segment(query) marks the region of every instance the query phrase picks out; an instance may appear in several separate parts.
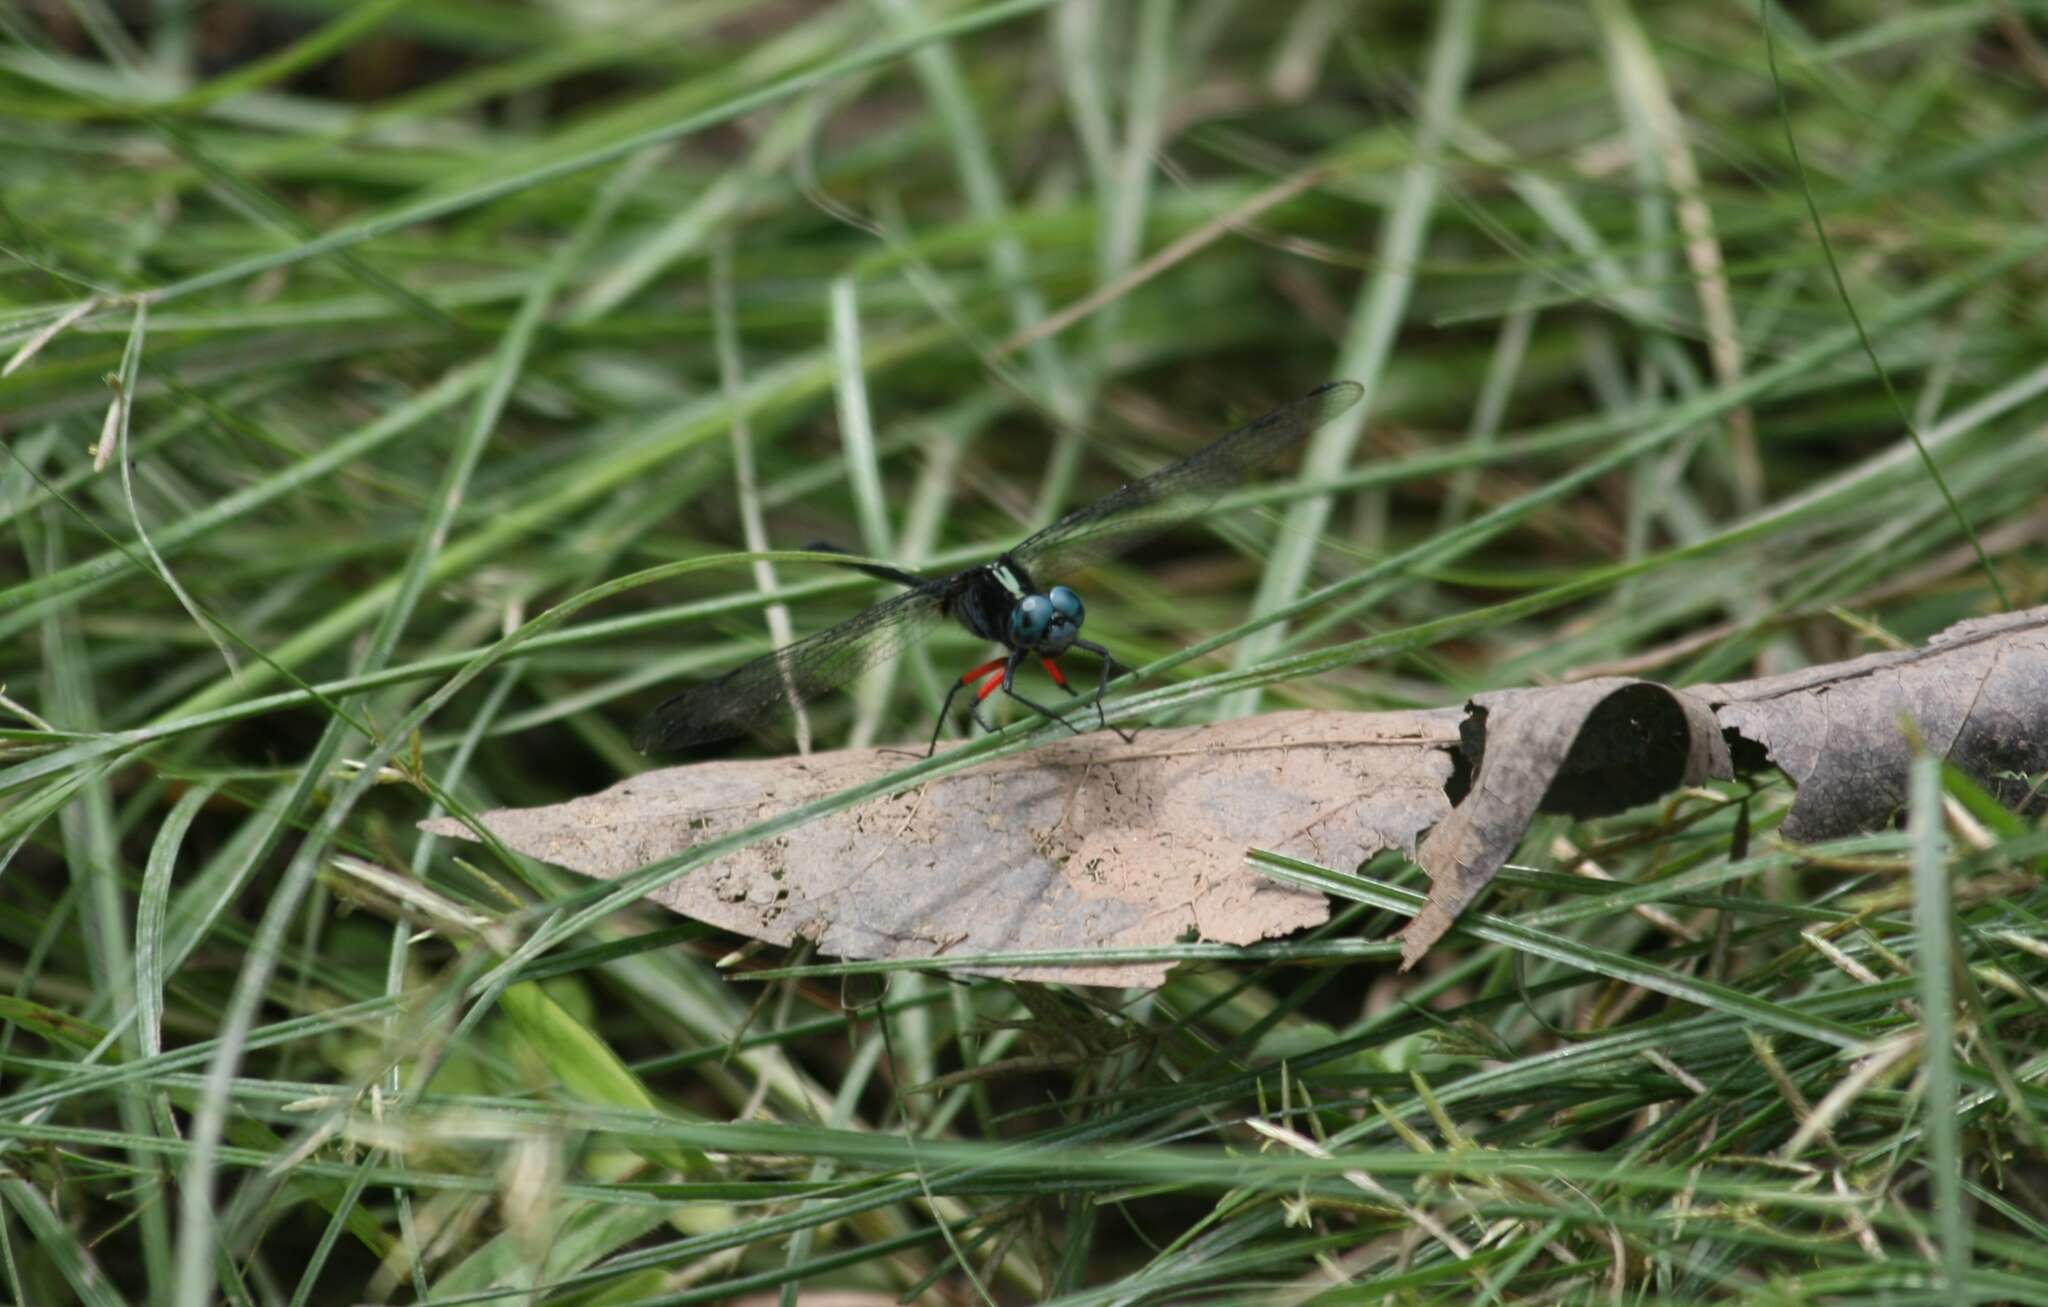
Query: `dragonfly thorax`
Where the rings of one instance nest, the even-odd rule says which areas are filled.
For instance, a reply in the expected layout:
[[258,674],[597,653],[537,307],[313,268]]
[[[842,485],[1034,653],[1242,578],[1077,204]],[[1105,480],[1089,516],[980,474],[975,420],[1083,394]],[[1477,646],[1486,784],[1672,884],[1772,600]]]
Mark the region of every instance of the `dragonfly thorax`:
[[1028,594],[1019,599],[1010,614],[1010,644],[1014,648],[1028,649],[1042,656],[1055,657],[1065,652],[1078,636],[1084,616],[1084,607],[1078,594],[1066,586],[1055,586],[1046,594]]

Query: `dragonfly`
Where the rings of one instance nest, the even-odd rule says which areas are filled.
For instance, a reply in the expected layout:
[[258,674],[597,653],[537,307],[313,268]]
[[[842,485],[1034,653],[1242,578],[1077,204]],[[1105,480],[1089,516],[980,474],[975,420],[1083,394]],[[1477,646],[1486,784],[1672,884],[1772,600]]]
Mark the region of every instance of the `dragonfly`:
[[[978,685],[968,712],[986,732],[996,729],[981,716],[980,705],[998,691],[1033,712],[1082,735],[1072,720],[1016,690],[1017,672],[1035,658],[1057,687],[1078,698],[1058,660],[1076,649],[1099,659],[1100,671],[1091,701],[1101,726],[1108,727],[1102,702],[1117,662],[1107,648],[1080,636],[1086,610],[1079,593],[1064,584],[1040,585],[1118,554],[1200,513],[1255,466],[1352,407],[1365,393],[1354,381],[1330,382],[1227,433],[1195,452],[1058,519],[991,561],[937,578],[863,561],[843,565],[904,589],[840,623],[673,695],[640,722],[632,742],[643,755],[679,751],[752,732],[797,706],[833,690],[926,637],[948,618],[1004,651],[952,682],[925,756],[932,756],[958,695]],[[1113,727],[1128,744],[1135,736]],[[845,553],[827,544],[811,549]]]

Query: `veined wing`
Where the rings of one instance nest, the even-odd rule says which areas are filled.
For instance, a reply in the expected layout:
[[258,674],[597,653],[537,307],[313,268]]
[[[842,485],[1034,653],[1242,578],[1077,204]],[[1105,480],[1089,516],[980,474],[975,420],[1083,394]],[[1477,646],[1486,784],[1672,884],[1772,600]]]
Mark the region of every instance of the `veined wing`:
[[880,602],[841,623],[744,664],[719,678],[686,688],[657,707],[637,726],[631,743],[643,754],[676,750],[740,735],[801,703],[830,691],[927,635],[943,612],[944,584],[934,581]]
[[1324,384],[1300,399],[1244,424],[1190,455],[1061,518],[1008,552],[1042,584],[1127,549],[1144,539],[1196,515],[1228,489],[1241,484],[1252,467],[1353,406],[1365,393],[1360,385],[1349,381]]

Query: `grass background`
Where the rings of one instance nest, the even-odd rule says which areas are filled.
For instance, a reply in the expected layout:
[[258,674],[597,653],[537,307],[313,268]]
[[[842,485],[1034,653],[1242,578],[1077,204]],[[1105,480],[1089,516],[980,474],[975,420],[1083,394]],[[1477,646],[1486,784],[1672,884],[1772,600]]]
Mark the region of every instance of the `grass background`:
[[[2043,831],[1973,804],[1968,783],[1922,763],[1898,830],[1811,850],[1773,839],[1790,794],[1768,775],[1602,822],[1545,821],[1471,921],[1405,977],[1385,941],[1418,874],[1398,859],[1318,873],[1346,909],[1314,936],[1247,951],[1193,945],[1158,993],[1086,994],[766,955],[628,900],[684,858],[609,892],[499,852],[420,838],[418,818],[583,794],[641,766],[625,734],[667,688],[857,610],[873,582],[760,552],[821,537],[920,567],[955,567],[1320,380],[1356,378],[1371,398],[1211,522],[1086,578],[1093,635],[1148,672],[1119,698],[1148,719],[1425,705],[1605,667],[1687,682],[1783,670],[1920,640],[1959,617],[2043,602],[2045,20],[2036,4],[1812,4],[1787,13],[1735,4],[877,0],[837,3],[46,3],[0,13],[0,422],[0,680],[0,1293],[15,1302],[198,1303],[863,1301],[2048,1302]],[[982,652],[949,631],[807,719],[818,745],[922,739],[947,678]],[[972,756],[1030,744],[1025,724]]]

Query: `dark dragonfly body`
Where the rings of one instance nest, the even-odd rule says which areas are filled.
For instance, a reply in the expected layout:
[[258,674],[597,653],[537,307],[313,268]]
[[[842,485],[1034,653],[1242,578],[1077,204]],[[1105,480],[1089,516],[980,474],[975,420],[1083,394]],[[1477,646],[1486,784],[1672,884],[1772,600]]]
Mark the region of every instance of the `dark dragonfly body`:
[[[898,569],[866,563],[847,563],[847,567],[936,597],[938,615],[954,619],[973,635],[1001,644],[1008,652],[967,672],[954,683],[939,713],[928,755],[933,751],[954,699],[970,684],[982,683],[971,711],[984,730],[994,729],[979,716],[978,704],[999,690],[1043,716],[1076,730],[1063,716],[1015,691],[1015,672],[1027,657],[1036,655],[1056,686],[1075,695],[1056,659],[1071,649],[1080,649],[1102,660],[1094,702],[1102,725],[1101,699],[1116,662],[1105,647],[1078,637],[1085,610],[1078,593],[1063,585],[1041,593],[1025,566],[1009,553],[990,563],[967,569],[937,582]],[[805,548],[820,552],[845,552],[829,542],[813,542]],[[1135,737],[1118,730],[1127,742]]]
[[[1190,455],[1061,518],[991,562],[936,579],[876,564],[849,562],[848,567],[905,587],[905,591],[833,627],[743,665],[719,679],[685,689],[656,708],[636,729],[633,745],[644,753],[671,751],[742,734],[770,716],[830,690],[924,636],[938,621],[949,618],[1007,651],[956,680],[942,707],[932,749],[956,695],[979,681],[975,705],[999,690],[1034,711],[1079,733],[1066,718],[1016,692],[1014,678],[1025,661],[1035,657],[1059,687],[1075,695],[1056,660],[1075,648],[1097,656],[1102,666],[1092,701],[1100,724],[1107,725],[1101,702],[1116,662],[1105,647],[1079,637],[1086,611],[1078,594],[1062,584],[1041,590],[1038,577],[1083,568],[1196,514],[1257,463],[1355,404],[1364,391],[1353,382],[1331,383],[1230,433]],[[830,545],[812,545],[813,549],[842,553]],[[974,707],[975,721],[991,730]]]

